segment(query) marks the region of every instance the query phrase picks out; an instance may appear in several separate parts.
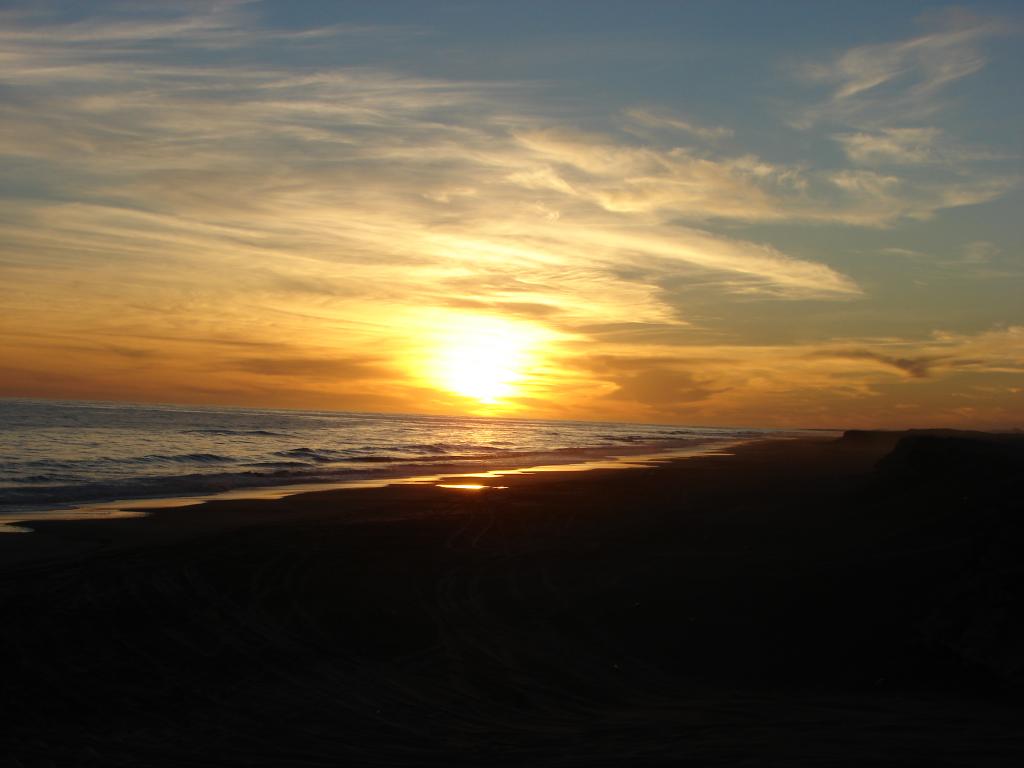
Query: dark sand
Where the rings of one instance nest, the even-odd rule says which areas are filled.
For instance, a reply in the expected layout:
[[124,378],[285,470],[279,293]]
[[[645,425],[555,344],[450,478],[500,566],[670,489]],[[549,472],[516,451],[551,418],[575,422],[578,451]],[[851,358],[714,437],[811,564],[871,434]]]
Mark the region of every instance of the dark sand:
[[761,442],[740,447],[734,456],[690,459],[648,469],[508,477],[482,481],[511,487],[474,492],[418,486],[312,493],[271,502],[217,502],[132,520],[35,523],[36,534],[0,536],[0,707],[0,764],[15,766],[245,766],[437,765],[564,766],[674,765],[941,766],[1024,765],[1024,537],[1020,440],[965,436],[858,433],[844,439]]

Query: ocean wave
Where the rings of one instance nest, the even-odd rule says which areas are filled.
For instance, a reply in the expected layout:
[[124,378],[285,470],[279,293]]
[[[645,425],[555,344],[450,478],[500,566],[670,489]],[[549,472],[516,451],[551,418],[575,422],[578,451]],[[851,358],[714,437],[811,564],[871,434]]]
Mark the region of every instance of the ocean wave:
[[388,463],[393,464],[399,462],[411,462],[422,461],[423,459],[419,457],[401,457],[390,455],[379,455],[369,454],[360,456],[348,456],[338,459],[339,462],[350,463],[363,463],[384,464]]
[[456,446],[455,444],[439,443],[414,443],[410,444],[399,444],[393,447],[396,450],[417,453],[442,454],[450,453]]
[[213,464],[236,463],[237,459],[232,457],[207,453],[190,453],[188,454],[154,454],[138,457],[133,457],[125,459],[109,459],[109,461],[138,464],[178,463],[183,464]]
[[214,429],[203,429],[193,429],[181,430],[180,434],[196,434],[216,436],[252,436],[275,437],[290,437],[291,435],[287,433],[258,429],[245,430],[220,428]]
[[302,447],[272,452],[274,456],[316,464],[360,462],[412,462],[487,456],[493,456],[503,453],[508,453],[507,449],[494,446],[468,443],[433,443],[429,444],[398,444],[390,446],[370,445],[341,449]]
[[[379,463],[402,464],[436,464],[440,462],[464,461],[499,458],[498,454],[490,453],[477,453],[473,454],[458,454],[419,456],[405,456],[385,454],[381,455],[373,454],[343,457],[336,460],[342,463]],[[512,452],[504,452],[501,456],[514,456],[519,454]]]
[[77,465],[81,465],[93,459],[76,461],[49,459],[34,459],[32,460],[2,462],[0,469],[7,471],[17,471],[25,468],[68,469],[72,469]]
[[12,477],[8,482],[24,484],[68,483],[76,481],[78,478],[73,475],[47,474],[39,474],[20,477]]
[[236,463],[238,459],[228,456],[209,453],[187,453],[183,454],[153,454],[117,458],[108,456],[94,457],[82,459],[36,459],[18,462],[6,462],[1,469],[20,471],[27,469],[41,469],[75,471],[103,466],[167,464],[198,464],[203,465]]
[[285,469],[290,468],[304,468],[309,466],[306,462],[298,461],[257,461],[247,463],[243,466],[253,467]]
[[285,450],[275,451],[273,455],[291,459],[299,459],[306,462],[323,463],[329,463],[338,461],[347,457],[344,452],[323,448],[317,448],[301,447]]

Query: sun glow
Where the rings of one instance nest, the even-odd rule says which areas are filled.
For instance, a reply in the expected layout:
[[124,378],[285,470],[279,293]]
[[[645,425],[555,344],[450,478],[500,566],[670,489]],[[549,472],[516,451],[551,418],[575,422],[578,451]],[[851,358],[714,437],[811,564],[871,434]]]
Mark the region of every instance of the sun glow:
[[446,392],[475,401],[484,407],[506,410],[515,406],[509,401],[526,394],[539,366],[546,335],[544,330],[529,324],[496,317],[458,314],[448,316],[435,326],[435,337],[429,359],[425,363],[432,385]]
[[465,329],[450,341],[450,346],[442,352],[439,361],[439,370],[444,388],[456,394],[475,399],[487,405],[493,405],[504,399],[515,395],[526,374],[528,363],[529,340],[509,329],[493,327]]

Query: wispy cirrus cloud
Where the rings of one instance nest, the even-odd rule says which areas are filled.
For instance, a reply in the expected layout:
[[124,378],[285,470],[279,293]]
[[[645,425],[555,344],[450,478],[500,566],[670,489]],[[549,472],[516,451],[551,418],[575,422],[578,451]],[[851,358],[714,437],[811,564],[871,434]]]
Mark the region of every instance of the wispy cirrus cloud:
[[[108,43],[174,41],[197,30],[219,34],[241,23],[235,4],[207,16],[124,26],[121,22],[57,25],[48,41],[66,67],[38,67],[36,29],[0,37],[0,44],[12,65],[1,76],[15,97],[0,132],[0,154],[36,163],[37,179],[54,194],[20,202],[4,231],[24,269],[49,262],[88,275],[115,263],[128,266],[136,283],[189,293],[218,290],[233,298],[232,285],[274,293],[274,274],[289,292],[314,276],[324,302],[471,303],[494,307],[534,306],[536,316],[559,314],[563,323],[623,318],[682,323],[654,283],[622,279],[622,266],[635,262],[649,275],[683,268],[720,276],[720,290],[799,298],[857,295],[855,283],[826,266],[791,257],[776,249],[645,215],[661,208],[655,186],[689,188],[688,218],[759,216],[773,206],[751,180],[773,172],[749,158],[711,160],[617,146],[604,153],[578,133],[556,147],[539,118],[510,116],[509,108],[524,98],[521,85],[431,80],[366,69],[291,70],[206,62],[198,66],[160,61],[159,48],[108,50]],[[525,275],[514,292],[492,287],[495,275]],[[226,279],[200,267],[214,253]],[[580,171],[576,181],[559,180],[566,166]],[[580,149],[575,157],[564,156],[574,138]],[[633,174],[647,172],[651,182],[637,184]],[[465,294],[448,295],[460,283]]]
[[[1015,187],[1019,180],[1002,172],[957,169],[940,175],[923,176],[857,167],[829,169],[797,164],[772,163],[752,154],[728,156],[694,147],[631,146],[602,135],[548,129],[517,133],[518,141],[530,152],[531,166],[513,178],[525,187],[556,193],[562,199],[585,200],[613,213],[653,216],[660,220],[836,223],[870,227],[887,227],[906,219],[928,219],[945,209],[991,201]],[[858,160],[883,154],[887,159],[909,150],[891,137],[886,144],[859,138],[849,142]]]
[[1007,158],[981,148],[964,145],[934,123],[950,104],[945,92],[956,83],[980,72],[987,63],[983,43],[1006,32],[1001,24],[966,14],[949,13],[931,18],[932,31],[908,39],[847,49],[827,61],[805,62],[796,68],[796,75],[806,83],[826,87],[826,95],[793,110],[792,124],[800,130],[826,130],[851,165],[834,171],[828,177],[845,202],[840,207],[851,210],[846,221],[863,225],[884,220],[883,211],[889,211],[888,224],[903,219],[929,219],[940,210],[984,203],[1000,197],[1020,185],[1020,175],[996,163]]
[[665,129],[678,132],[706,141],[715,141],[734,136],[735,130],[725,126],[713,126],[700,124],[663,110],[644,108],[633,108],[626,110],[625,116],[634,127],[639,126],[656,129]]
[[807,82],[824,86],[829,90],[827,96],[817,103],[800,111],[796,122],[801,128],[826,121],[853,125],[872,126],[889,123],[894,117],[905,123],[928,119],[944,107],[941,92],[954,83],[979,72],[988,61],[981,49],[982,42],[1003,32],[1002,26],[996,22],[962,15],[949,15],[939,18],[937,29],[909,39],[850,48],[827,61],[808,62],[798,67],[797,74]]
[[943,155],[937,145],[941,132],[932,126],[923,128],[885,128],[875,133],[861,132],[837,135],[835,138],[851,161],[858,164],[881,164],[888,163],[912,165],[939,162],[943,160]]
[[1016,160],[1015,154],[999,153],[982,148],[967,146],[951,139],[941,129],[934,127],[888,127],[869,132],[840,133],[833,136],[851,162],[860,165],[873,165],[910,166],[919,165],[942,166],[953,169],[959,168],[966,171],[973,169],[992,173],[992,164]]

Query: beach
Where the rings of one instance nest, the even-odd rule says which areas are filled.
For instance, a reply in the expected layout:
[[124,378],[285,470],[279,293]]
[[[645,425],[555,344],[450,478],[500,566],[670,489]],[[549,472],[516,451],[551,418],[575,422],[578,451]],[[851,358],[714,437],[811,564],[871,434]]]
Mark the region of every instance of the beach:
[[0,752],[11,766],[658,765],[1020,765],[1024,758],[1019,697],[1024,679],[1021,563],[1020,438],[963,433],[863,432],[834,437],[753,440],[728,451],[633,469],[513,475],[442,484],[485,486],[472,489],[426,484],[302,493],[281,499],[207,502],[127,519],[33,522],[34,533],[0,537],[3,733]]
[[1024,187],[1021,166],[1024,1],[813,2],[562,0],[555,2],[204,0],[147,3],[11,0],[0,16],[0,768],[703,768],[974,768],[1024,766]]

